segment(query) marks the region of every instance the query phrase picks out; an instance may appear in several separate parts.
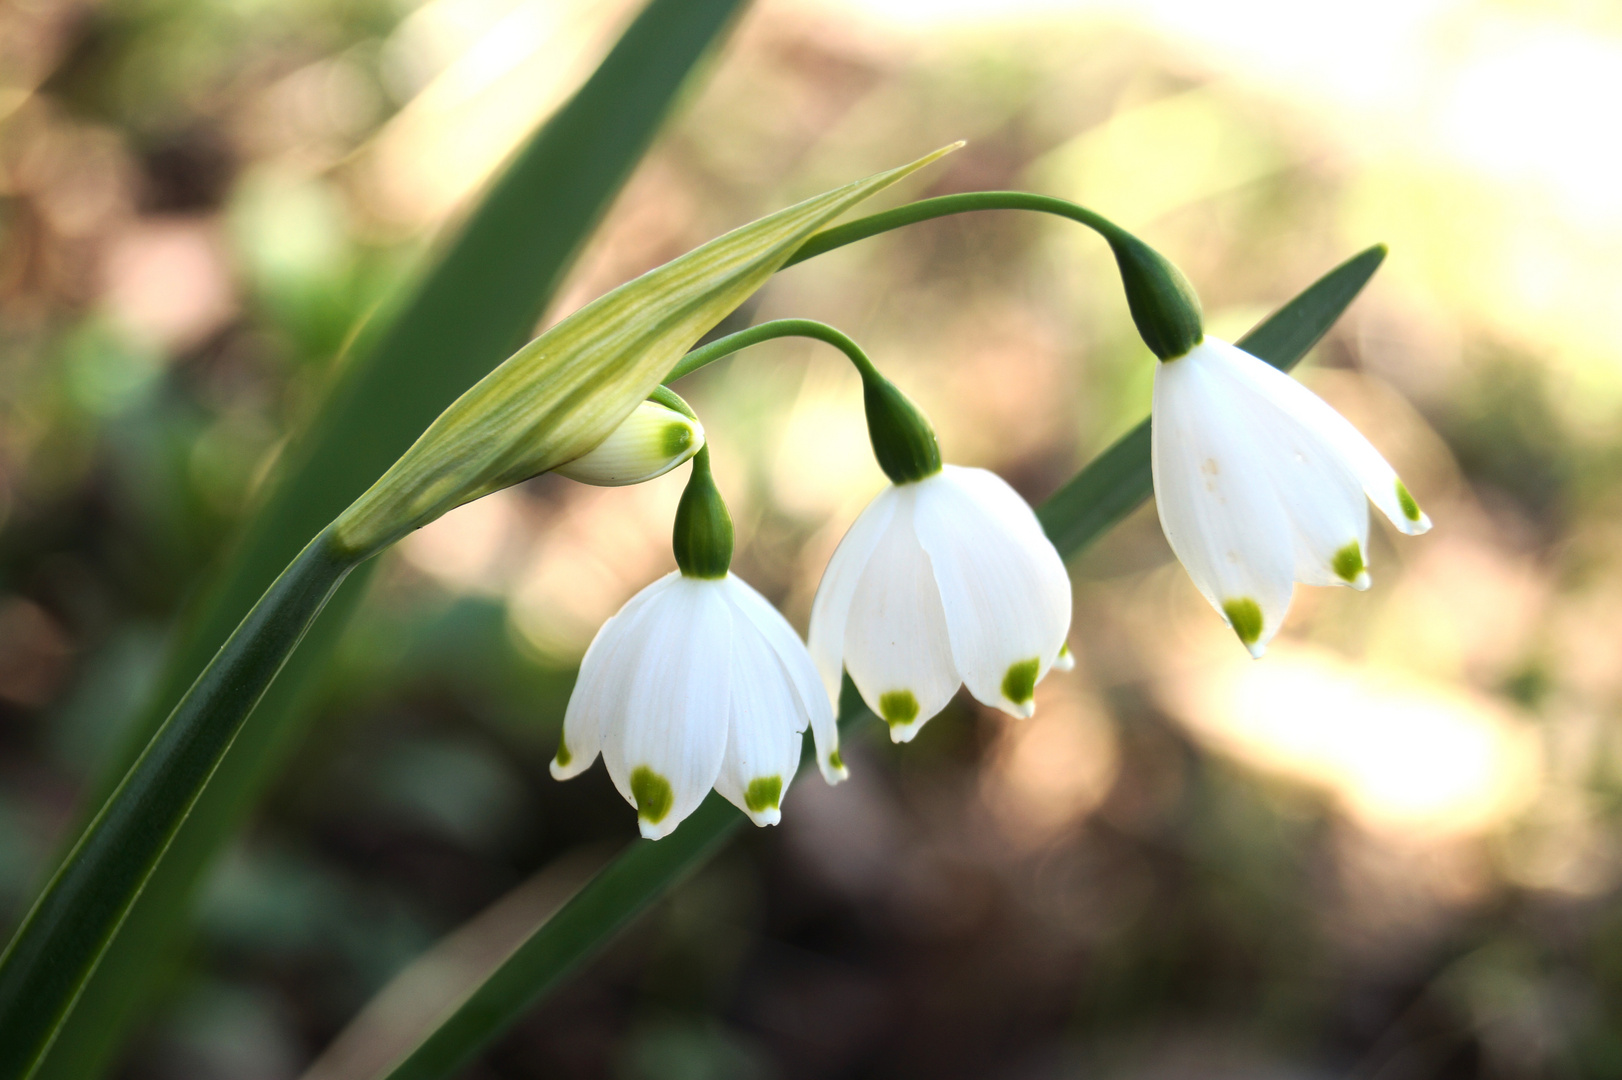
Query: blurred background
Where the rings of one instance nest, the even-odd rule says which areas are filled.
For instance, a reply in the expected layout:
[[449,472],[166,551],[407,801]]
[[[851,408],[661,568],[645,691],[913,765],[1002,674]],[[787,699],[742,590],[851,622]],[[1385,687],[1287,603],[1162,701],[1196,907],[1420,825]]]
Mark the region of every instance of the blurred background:
[[[1392,257],[1301,374],[1387,453],[1438,525],[1415,541],[1375,524],[1372,591],[1302,590],[1273,650],[1253,664],[1174,563],[1148,506],[1074,563],[1076,671],[1044,682],[1034,719],[1015,722],[961,698],[907,747],[853,737],[849,785],[796,784],[781,828],[748,831],[467,1072],[468,1077],[752,1078],[846,1076],[1211,1078],[1601,1077],[1622,1074],[1622,494],[1622,184],[1622,9],[1604,0],[1372,0],[1352,7],[1273,0],[758,0],[615,205],[547,320],[735,224],[959,138],[970,142],[906,194],[1017,186],[1076,199],[1143,233],[1198,284],[1215,334],[1231,338],[1355,250],[1384,240]],[[586,76],[637,7],[628,0],[12,0],[0,9],[0,923],[19,920],[151,692],[171,636],[356,327],[402,280],[527,132]],[[391,553],[313,700],[314,722],[196,900],[191,932],[143,1000],[115,1074],[142,1079],[353,1077],[388,1034],[521,932],[634,835],[634,818],[599,768],[566,785],[546,775],[574,668],[600,621],[672,563],[667,536],[685,470],[635,489],[598,490],[547,477],[457,510]],[[1059,221],[993,213],[920,225],[802,265],[767,285],[752,316],[815,316],[849,331],[933,417],[950,460],[997,469],[1035,503],[1147,413],[1153,371],[1097,238]],[[830,349],[780,341],[688,379],[740,532],[736,568],[803,628],[820,571],[848,523],[883,482],[866,446],[857,378]]]

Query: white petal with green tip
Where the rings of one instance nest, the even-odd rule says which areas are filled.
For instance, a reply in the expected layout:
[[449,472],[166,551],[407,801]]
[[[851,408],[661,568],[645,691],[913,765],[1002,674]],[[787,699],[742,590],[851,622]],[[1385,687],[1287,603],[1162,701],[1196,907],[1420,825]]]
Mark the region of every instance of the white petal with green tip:
[[748,617],[734,607],[731,690],[726,749],[714,787],[758,825],[778,824],[781,802],[799,764],[806,718],[797,693],[771,644]]
[[645,638],[638,631],[639,621],[660,595],[679,579],[680,574],[670,574],[642,590],[600,628],[584,656],[566,711],[558,752],[549,766],[554,778],[566,780],[590,768],[600,753],[602,729],[624,715],[630,684],[624,673],[636,667]]
[[805,646],[785,618],[757,592],[735,576],[728,576],[729,600],[754,626],[771,646],[782,669],[793,688],[801,719],[796,730],[802,732],[809,723],[815,742],[819,767],[828,783],[835,784],[846,778],[848,773],[839,754],[839,734],[833,708]]
[[1203,344],[1181,358],[1156,365],[1151,452],[1157,510],[1168,542],[1201,593],[1227,618],[1244,645],[1256,656],[1261,656],[1288,608],[1293,588],[1295,555],[1293,530],[1278,496],[1261,445],[1217,374],[1209,370],[1208,352]]
[[954,663],[967,688],[979,701],[1020,717],[1032,715],[1034,687],[1055,663],[1070,625],[1072,590],[1063,562],[1030,508],[1002,479],[987,471],[948,465],[937,475],[916,484],[915,531],[930,561],[942,602]]
[[940,594],[928,559],[913,528],[918,484],[896,487],[895,510],[860,575],[846,619],[843,654],[846,667],[868,707],[888,723],[893,741],[909,742],[921,726],[949,703],[961,680],[952,656]]
[[1253,655],[1261,655],[1288,610],[1293,582],[1368,588],[1368,501],[1372,501],[1406,534],[1424,533],[1431,525],[1383,457],[1348,421],[1292,377],[1227,342],[1209,338],[1182,357],[1156,366],[1152,436],[1152,459],[1157,507],[1168,541],[1199,589],[1223,615]]
[[611,777],[623,796],[637,808],[639,826],[645,838],[662,838],[695,809],[718,777],[726,745],[731,680],[732,614],[719,581],[676,577],[652,602],[634,632],[642,638],[639,653],[630,669],[618,673],[629,682],[623,714],[602,728],[602,753]]

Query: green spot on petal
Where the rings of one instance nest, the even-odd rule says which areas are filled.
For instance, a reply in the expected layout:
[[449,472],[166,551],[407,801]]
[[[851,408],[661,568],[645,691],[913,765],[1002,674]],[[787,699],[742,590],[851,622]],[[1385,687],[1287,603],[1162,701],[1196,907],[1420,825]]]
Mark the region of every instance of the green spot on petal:
[[1404,515],[1409,521],[1418,522],[1422,516],[1420,508],[1402,481],[1399,479],[1394,483],[1400,507]]
[[559,767],[565,768],[569,766],[572,761],[572,754],[564,741],[561,739],[555,756],[555,760]]
[[665,427],[662,433],[661,447],[663,456],[667,458],[674,458],[684,453],[693,441],[693,429],[685,423],[677,423],[673,422]]
[[838,770],[845,768],[839,748],[835,748],[829,755],[828,762],[831,768]]
[[1259,640],[1263,627],[1263,618],[1258,603],[1249,597],[1225,601],[1222,609],[1240,640],[1247,646],[1253,645]]
[[654,824],[662,821],[669,812],[673,803],[673,792],[669,781],[646,766],[639,766],[633,772],[631,778],[631,788],[640,818]]
[[1023,705],[1032,699],[1040,668],[1039,657],[1011,664],[1002,682],[1002,692],[1005,698],[1016,705]]
[[916,698],[910,690],[898,690],[882,694],[879,701],[881,717],[893,727],[909,723],[916,719],[919,711],[919,706]]
[[782,791],[782,782],[779,776],[760,777],[751,781],[745,793],[745,804],[751,812],[758,813],[765,810],[778,808]]
[[1331,561],[1331,567],[1336,575],[1347,582],[1354,582],[1365,569],[1365,565],[1358,541],[1352,541],[1335,552]]

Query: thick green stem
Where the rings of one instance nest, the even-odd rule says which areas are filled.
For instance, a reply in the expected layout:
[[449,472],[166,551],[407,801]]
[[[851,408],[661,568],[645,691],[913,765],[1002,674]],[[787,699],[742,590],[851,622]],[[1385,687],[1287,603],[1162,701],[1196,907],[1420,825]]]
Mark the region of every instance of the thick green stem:
[[356,563],[323,532],[302,551],[264,594],[185,695],[65,859],[0,959],[0,1079],[19,1080],[33,1073],[110,940],[233,739],[324,604]]
[[1097,213],[1062,199],[1025,192],[998,191],[965,193],[926,199],[831,228],[813,236],[790,257],[784,268],[866,238],[904,226],[959,213],[990,210],[1020,210],[1046,213],[1070,219],[1096,231],[1109,243],[1121,273],[1131,313],[1145,343],[1162,360],[1178,358],[1203,339],[1202,315],[1197,295],[1185,277],[1169,260],[1117,225]]

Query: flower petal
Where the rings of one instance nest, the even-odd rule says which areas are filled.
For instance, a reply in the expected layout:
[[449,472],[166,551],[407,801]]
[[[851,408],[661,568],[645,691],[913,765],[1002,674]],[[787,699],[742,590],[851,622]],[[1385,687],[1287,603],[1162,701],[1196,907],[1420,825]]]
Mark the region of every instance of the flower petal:
[[966,686],[978,700],[1019,717],[1032,714],[1034,686],[1054,664],[1069,630],[1072,595],[1064,563],[1026,502],[1002,479],[987,470],[945,466],[941,474],[918,483],[914,531],[929,557],[943,606],[954,663]]
[[744,617],[733,618],[729,725],[724,756],[714,788],[751,818],[757,825],[774,825],[780,820],[780,803],[799,765],[805,720],[799,697],[770,642]]
[[642,647],[629,669],[621,668],[618,676],[628,682],[624,712],[613,726],[604,726],[601,753],[618,790],[637,810],[643,836],[656,839],[667,834],[696,807],[715,783],[725,750],[730,701],[732,617],[719,581],[676,577],[648,608],[641,623]]
[[1156,366],[1151,448],[1156,505],[1167,540],[1201,592],[1224,616],[1253,655],[1260,656],[1290,606],[1295,558],[1291,526],[1276,494],[1265,458],[1222,379],[1210,370],[1213,360],[1203,345],[1182,357]]
[[784,617],[749,585],[729,574],[729,598],[735,607],[764,637],[771,646],[794,690],[799,709],[795,730],[801,733],[809,722],[815,741],[819,766],[828,784],[836,784],[849,776],[839,752],[839,734],[835,714],[806,647]]
[[889,724],[893,741],[910,741],[920,727],[948,703],[961,682],[952,659],[945,614],[930,562],[915,533],[913,519],[918,484],[896,488],[895,510],[860,576],[849,606],[844,643],[845,666],[869,707]]
[[566,780],[588,769],[599,755],[602,731],[623,717],[630,682],[626,677],[642,647],[641,619],[651,604],[680,576],[674,572],[645,587],[599,628],[585,654],[566,711],[558,749],[549,769],[557,780]]
[[1335,447],[1358,480],[1367,496],[1401,532],[1411,535],[1423,534],[1431,527],[1430,519],[1420,509],[1393,469],[1362,433],[1334,409],[1294,378],[1233,345],[1208,337],[1206,343],[1214,350],[1227,354],[1231,364],[1244,372],[1245,376],[1281,410],[1292,415]]
[[1267,384],[1271,382],[1261,371],[1279,374],[1276,369],[1234,347],[1214,352],[1209,371],[1226,384],[1236,415],[1242,418],[1260,453],[1293,531],[1296,580],[1309,585],[1346,585],[1367,589],[1368,503],[1357,476],[1338,446],[1294,412],[1280,408]]
[[825,570],[813,602],[808,635],[808,649],[819,673],[832,708],[837,711],[844,666],[844,655],[848,612],[861,575],[874,549],[890,522],[899,498],[899,489],[891,485],[878,494],[861,513],[838,545]]

